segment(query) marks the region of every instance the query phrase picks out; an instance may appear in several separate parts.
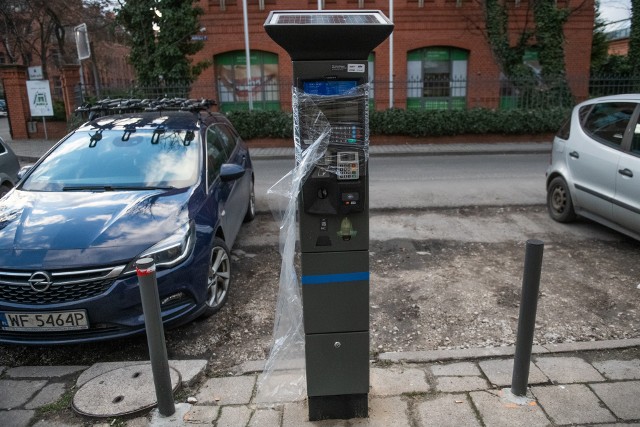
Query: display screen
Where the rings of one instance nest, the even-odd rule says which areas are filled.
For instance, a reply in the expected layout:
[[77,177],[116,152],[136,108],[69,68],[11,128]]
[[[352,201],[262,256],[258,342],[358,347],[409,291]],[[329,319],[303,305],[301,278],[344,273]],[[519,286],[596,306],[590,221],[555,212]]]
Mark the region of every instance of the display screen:
[[315,95],[341,95],[358,86],[358,80],[311,80],[309,81],[303,81],[303,91],[308,94]]

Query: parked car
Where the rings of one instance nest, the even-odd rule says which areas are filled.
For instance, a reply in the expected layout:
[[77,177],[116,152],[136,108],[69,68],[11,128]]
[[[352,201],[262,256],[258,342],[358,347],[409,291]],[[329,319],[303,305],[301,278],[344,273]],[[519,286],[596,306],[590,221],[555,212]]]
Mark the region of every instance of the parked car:
[[548,214],[556,221],[567,222],[574,220],[578,214],[640,240],[640,94],[629,94],[592,99],[575,106],[569,119],[554,138],[551,163],[546,174]]
[[83,125],[60,142],[31,168],[13,191],[0,202],[0,343],[38,344],[77,343],[122,337],[144,332],[144,324],[135,261],[151,257],[155,262],[163,323],[169,328],[216,312],[227,302],[231,281],[230,251],[243,221],[251,221],[255,216],[254,175],[248,149],[231,124],[223,115],[208,112],[163,111],[124,114],[99,118]]
[[3,198],[15,185],[18,181],[18,174],[20,167],[18,159],[14,152],[12,151],[11,147],[6,144],[2,138],[0,138],[0,198]]
[[6,102],[4,99],[0,99],[0,117],[7,116],[8,116],[8,114]]

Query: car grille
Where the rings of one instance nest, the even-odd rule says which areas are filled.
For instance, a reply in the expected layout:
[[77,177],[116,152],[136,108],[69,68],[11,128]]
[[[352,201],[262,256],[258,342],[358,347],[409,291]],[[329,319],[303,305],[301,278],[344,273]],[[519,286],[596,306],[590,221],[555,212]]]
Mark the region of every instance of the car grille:
[[[42,305],[82,300],[104,293],[121,273],[126,266],[117,266],[98,269],[63,271],[52,271],[47,273],[51,279],[51,284],[43,290],[34,290],[29,280],[36,271],[10,271],[4,270],[0,271],[0,301],[21,304],[38,304]],[[39,285],[41,289],[46,287]]]

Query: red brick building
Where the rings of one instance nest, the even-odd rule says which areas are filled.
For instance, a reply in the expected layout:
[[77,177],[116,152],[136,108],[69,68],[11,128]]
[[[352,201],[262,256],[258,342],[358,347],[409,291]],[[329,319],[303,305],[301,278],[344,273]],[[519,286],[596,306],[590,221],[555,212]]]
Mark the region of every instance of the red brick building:
[[[484,32],[484,13],[479,0],[396,0],[391,14],[388,0],[324,0],[324,9],[379,9],[392,18],[395,25],[393,36],[393,73],[389,72],[391,40],[384,41],[370,56],[370,78],[374,83],[374,103],[377,110],[392,106],[400,108],[459,108],[477,106],[498,107],[502,104],[500,74]],[[221,111],[246,108],[249,86],[253,91],[254,108],[271,109],[290,109],[292,68],[288,54],[268,37],[262,26],[271,10],[318,9],[318,0],[248,0],[249,43],[251,52],[251,85],[247,85],[242,0],[200,0],[199,6],[206,12],[201,18],[202,29],[198,37],[205,40],[205,47],[193,60],[211,60],[214,65],[203,72],[195,86],[193,95],[211,97],[219,101]],[[565,28],[565,56],[567,76],[576,99],[586,98],[594,17],[593,0],[558,0],[558,6],[573,9]],[[527,0],[506,0],[511,12],[510,25],[511,36],[514,42],[527,25],[532,26],[533,19]],[[536,67],[535,53],[523,59]],[[393,93],[389,89],[389,80],[393,80]]]

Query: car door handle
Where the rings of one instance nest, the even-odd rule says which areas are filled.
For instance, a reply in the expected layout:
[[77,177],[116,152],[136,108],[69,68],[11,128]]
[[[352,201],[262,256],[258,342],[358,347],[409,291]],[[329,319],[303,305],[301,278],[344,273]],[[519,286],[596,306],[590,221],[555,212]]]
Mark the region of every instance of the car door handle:
[[620,174],[631,178],[632,176],[633,178],[633,173],[630,169],[626,168],[625,169],[621,169],[618,171]]
[[580,157],[578,152],[577,151],[573,151],[569,153],[569,156],[577,159]]

